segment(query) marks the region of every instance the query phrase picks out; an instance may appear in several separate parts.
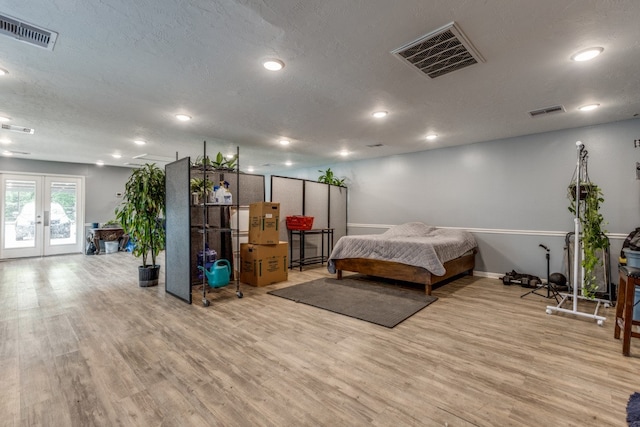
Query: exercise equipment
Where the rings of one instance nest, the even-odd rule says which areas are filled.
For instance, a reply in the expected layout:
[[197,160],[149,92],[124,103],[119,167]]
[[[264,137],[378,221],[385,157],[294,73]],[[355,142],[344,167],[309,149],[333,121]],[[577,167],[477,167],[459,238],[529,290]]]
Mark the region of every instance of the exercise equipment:
[[[541,283],[537,284],[532,290],[520,296],[522,298],[530,294],[534,294],[548,298],[553,297],[556,301],[557,304],[560,300],[560,295],[557,288],[555,286],[554,282],[551,281],[550,266],[550,249],[546,246],[542,244],[538,246],[545,250],[545,254],[547,270],[547,279],[546,283]],[[546,288],[546,295],[537,292],[544,288]],[[560,273],[553,273],[556,275]],[[565,280],[566,283],[566,277]]]

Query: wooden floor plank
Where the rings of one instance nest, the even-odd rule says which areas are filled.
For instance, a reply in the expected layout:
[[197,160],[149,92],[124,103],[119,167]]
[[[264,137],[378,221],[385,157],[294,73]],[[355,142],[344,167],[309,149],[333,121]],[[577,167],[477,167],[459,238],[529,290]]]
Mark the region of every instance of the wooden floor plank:
[[[194,289],[192,306],[165,293],[163,274],[159,287],[137,287],[137,260],[126,252],[94,256],[74,255],[0,262],[0,398],[1,426],[62,425],[156,426],[245,426],[337,426],[531,426],[544,425],[625,426],[625,407],[630,394],[640,390],[640,340],[632,340],[631,357],[621,355],[621,342],[613,338],[614,307],[600,310],[608,319],[601,328],[593,320],[560,313],[547,315],[544,309],[555,302],[534,294],[519,298],[527,290],[488,278],[464,277],[434,289],[437,301],[391,329],[269,295],[267,291],[329,275],[324,267],[290,271],[289,281],[261,288],[242,285],[243,299],[236,298],[234,286],[206,290],[212,306],[202,307],[202,288]],[[593,309],[587,302],[580,308]]]

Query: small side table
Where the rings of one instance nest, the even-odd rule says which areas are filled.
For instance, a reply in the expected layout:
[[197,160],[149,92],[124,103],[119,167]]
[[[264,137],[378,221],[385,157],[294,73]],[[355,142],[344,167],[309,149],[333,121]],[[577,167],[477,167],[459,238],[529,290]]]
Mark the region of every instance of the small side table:
[[[334,240],[334,228],[320,228],[322,229],[300,230],[288,230],[289,242],[289,256],[289,268],[299,267],[302,272],[303,266],[315,264],[322,264],[328,261],[331,252],[333,248]],[[320,235],[321,245],[321,251],[319,255],[309,257],[305,256],[305,243],[306,237],[312,235]],[[297,259],[293,259],[293,240],[294,236],[299,236],[299,256]]]
[[99,241],[108,236],[112,238],[109,240],[118,240],[118,241],[122,238],[124,234],[124,230],[121,228],[117,228],[97,228],[90,230],[93,234],[93,242],[96,247],[96,251],[95,253],[97,256],[100,252],[100,248]]

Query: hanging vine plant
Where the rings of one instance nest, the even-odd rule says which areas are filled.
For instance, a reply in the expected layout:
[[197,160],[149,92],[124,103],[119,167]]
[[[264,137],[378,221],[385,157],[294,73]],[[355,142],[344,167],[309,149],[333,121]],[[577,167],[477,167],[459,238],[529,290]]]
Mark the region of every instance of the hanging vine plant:
[[[599,186],[588,181],[580,184],[578,200],[576,202],[576,183],[569,185],[568,192],[568,197],[570,201],[569,211],[575,216],[578,207],[578,218],[581,228],[581,234],[580,238],[583,253],[581,264],[584,270],[582,293],[584,297],[594,299],[598,286],[596,274],[596,269],[603,265],[602,252],[607,249],[609,243],[606,234],[604,218],[599,209],[604,201],[603,193]],[[578,250],[577,243],[574,250]]]

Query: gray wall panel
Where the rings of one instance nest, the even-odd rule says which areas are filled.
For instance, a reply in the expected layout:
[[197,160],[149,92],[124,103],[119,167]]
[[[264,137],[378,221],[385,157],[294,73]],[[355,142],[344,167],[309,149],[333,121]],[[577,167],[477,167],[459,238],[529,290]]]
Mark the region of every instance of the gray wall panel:
[[329,221],[329,186],[326,184],[310,181],[305,181],[304,184],[305,199],[304,214],[307,216],[313,216],[314,218],[313,228],[327,228]]
[[286,222],[286,216],[302,215],[303,211],[303,191],[304,181],[295,179],[271,176],[271,201],[280,203],[280,219],[279,228],[281,241],[288,241]]
[[165,288],[167,292],[189,303],[192,303],[191,292],[191,251],[190,236],[191,230],[190,223],[190,158],[185,158],[166,165],[166,231],[167,237],[165,253]]
[[334,229],[334,241],[336,242],[341,237],[347,234],[347,202],[348,190],[347,188],[331,185],[330,188],[330,197],[329,226]]

